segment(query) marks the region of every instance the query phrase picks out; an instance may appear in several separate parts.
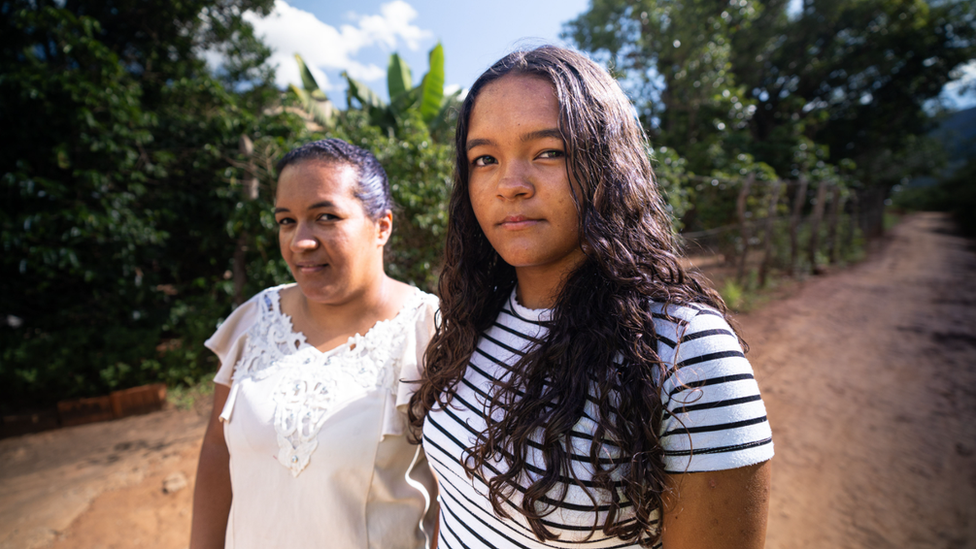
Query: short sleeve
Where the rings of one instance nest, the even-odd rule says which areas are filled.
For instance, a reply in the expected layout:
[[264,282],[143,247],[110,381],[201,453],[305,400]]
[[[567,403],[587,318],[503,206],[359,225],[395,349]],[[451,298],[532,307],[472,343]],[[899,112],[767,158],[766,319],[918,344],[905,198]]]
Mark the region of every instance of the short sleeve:
[[660,433],[666,471],[671,474],[732,469],[766,461],[773,456],[773,443],[765,409],[751,365],[745,357],[738,339],[722,315],[711,309],[694,310],[688,320],[668,324],[673,330],[670,349],[666,349],[661,358],[671,367],[661,386],[664,411]]
[[239,361],[246,337],[246,333],[257,320],[258,316],[257,295],[234,310],[209,339],[205,341],[204,345],[215,353],[220,360],[221,365],[214,379],[214,382],[229,386],[232,384],[232,375],[235,364]]
[[421,304],[414,310],[412,318],[404,327],[407,332],[403,345],[398,380],[395,393],[390,395],[391,405],[387,405],[381,430],[381,437],[403,435],[407,422],[407,407],[413,394],[419,385],[425,350],[434,332],[438,301],[435,296],[416,290],[420,294]]
[[405,346],[402,360],[396,399],[396,408],[404,414],[413,394],[418,388],[422,373],[424,352],[435,330],[436,317],[438,309],[438,302],[436,297],[425,293],[423,303],[418,309],[416,320],[409,329],[413,330],[408,336]]

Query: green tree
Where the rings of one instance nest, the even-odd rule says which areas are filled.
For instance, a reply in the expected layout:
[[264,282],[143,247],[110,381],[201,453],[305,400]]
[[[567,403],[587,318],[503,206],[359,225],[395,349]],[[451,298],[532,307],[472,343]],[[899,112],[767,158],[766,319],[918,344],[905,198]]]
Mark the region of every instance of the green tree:
[[729,159],[744,151],[774,167],[781,176],[795,175],[810,167],[796,162],[798,147],[807,139],[827,146],[827,163],[852,159],[866,183],[890,186],[901,178],[879,169],[914,146],[911,136],[922,135],[930,122],[921,106],[938,94],[954,69],[976,56],[976,8],[967,0],[806,0],[799,14],[788,15],[785,0],[594,0],[588,10],[566,26],[565,34],[585,50],[606,58],[634,90],[653,137],[688,157],[693,170],[721,167],[721,148]]
[[755,107],[745,88],[739,84],[732,68],[732,41],[739,33],[747,33],[761,6],[750,0],[694,0],[681,2],[666,0],[595,0],[587,11],[567,24],[563,34],[584,50],[604,59],[621,78],[634,100],[652,139],[657,144],[674,148],[687,159],[691,170],[705,173],[716,167],[716,158],[724,147],[741,140],[735,135],[744,132],[748,119]]
[[[96,393],[149,380],[178,381],[199,376],[214,364],[196,356],[199,342],[229,308],[229,284],[223,280],[236,244],[226,227],[240,200],[234,182],[241,179],[230,165],[242,134],[284,141],[302,129],[298,117],[264,112],[278,96],[264,61],[268,53],[241,15],[247,10],[268,13],[271,0],[169,2],[165,1],[67,2],[3,1],[0,28],[0,121],[16,139],[0,151],[0,241],[4,251],[0,266],[1,315],[19,317],[21,325],[0,327],[0,383],[4,408],[61,397]],[[198,54],[209,49],[223,52],[228,61],[214,76]]]
[[939,94],[953,69],[976,57],[976,9],[971,2],[960,0],[929,2],[922,0],[815,0],[805,2],[803,11],[792,19],[779,14],[764,26],[764,38],[752,37],[751,43],[740,48],[734,63],[736,72],[758,100],[757,110],[750,123],[754,140],[762,145],[761,152],[775,165],[784,165],[782,152],[776,159],[775,147],[787,137],[784,127],[796,126],[806,136],[829,147],[828,162],[837,163],[844,158],[852,159],[858,167],[858,177],[868,184],[889,187],[918,166],[906,165],[900,174],[890,164],[917,148],[916,139],[930,129],[932,121],[923,108],[924,103]]

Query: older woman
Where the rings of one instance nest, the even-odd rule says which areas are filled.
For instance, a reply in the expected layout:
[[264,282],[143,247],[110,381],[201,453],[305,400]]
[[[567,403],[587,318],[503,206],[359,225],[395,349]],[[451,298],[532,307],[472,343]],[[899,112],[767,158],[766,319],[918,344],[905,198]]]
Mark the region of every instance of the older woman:
[[424,350],[434,327],[435,297],[385,276],[382,251],[392,231],[392,203],[386,175],[372,154],[335,138],[311,143],[290,152],[280,162],[274,215],[279,227],[280,250],[297,283],[266,289],[233,312],[206,344],[220,357],[214,407],[201,452],[195,490],[191,548],[268,548],[375,547],[412,549],[425,546],[434,515],[430,498],[435,486],[421,449],[407,442],[405,408],[413,391],[403,380],[417,380]]

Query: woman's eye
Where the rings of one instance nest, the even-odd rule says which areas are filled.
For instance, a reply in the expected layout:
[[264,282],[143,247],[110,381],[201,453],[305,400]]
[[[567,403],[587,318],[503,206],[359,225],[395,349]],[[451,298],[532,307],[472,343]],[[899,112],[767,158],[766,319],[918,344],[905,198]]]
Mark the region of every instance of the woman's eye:
[[318,220],[329,221],[334,221],[340,219],[339,217],[333,214],[328,213],[324,213],[319,216]]
[[549,159],[560,158],[565,157],[565,152],[558,150],[549,150],[542,152],[539,156],[539,158]]
[[488,155],[483,155],[478,157],[473,160],[472,164],[475,166],[484,166],[498,162],[494,158]]
[[276,221],[276,222],[279,226],[283,226],[288,225],[294,223],[294,220],[290,218],[281,218]]

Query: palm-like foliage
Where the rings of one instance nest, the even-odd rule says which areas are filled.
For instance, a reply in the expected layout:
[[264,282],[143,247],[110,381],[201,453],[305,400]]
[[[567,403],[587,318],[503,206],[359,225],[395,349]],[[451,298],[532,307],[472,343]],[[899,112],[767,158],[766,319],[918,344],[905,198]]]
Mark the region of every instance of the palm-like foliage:
[[[408,112],[417,111],[431,135],[442,142],[453,125],[453,114],[459,105],[460,90],[448,95],[444,95],[444,54],[442,44],[437,44],[429,53],[429,69],[418,85],[413,86],[411,68],[396,52],[390,56],[387,75],[387,89],[390,100],[386,102],[366,85],[343,72],[348,85],[346,94],[348,107],[364,111],[368,115],[370,124],[394,135],[399,134]],[[327,128],[333,127],[335,112],[334,106],[320,88],[300,55],[296,54],[303,82],[303,89],[291,84],[290,89],[298,98],[302,106],[318,123]]]

